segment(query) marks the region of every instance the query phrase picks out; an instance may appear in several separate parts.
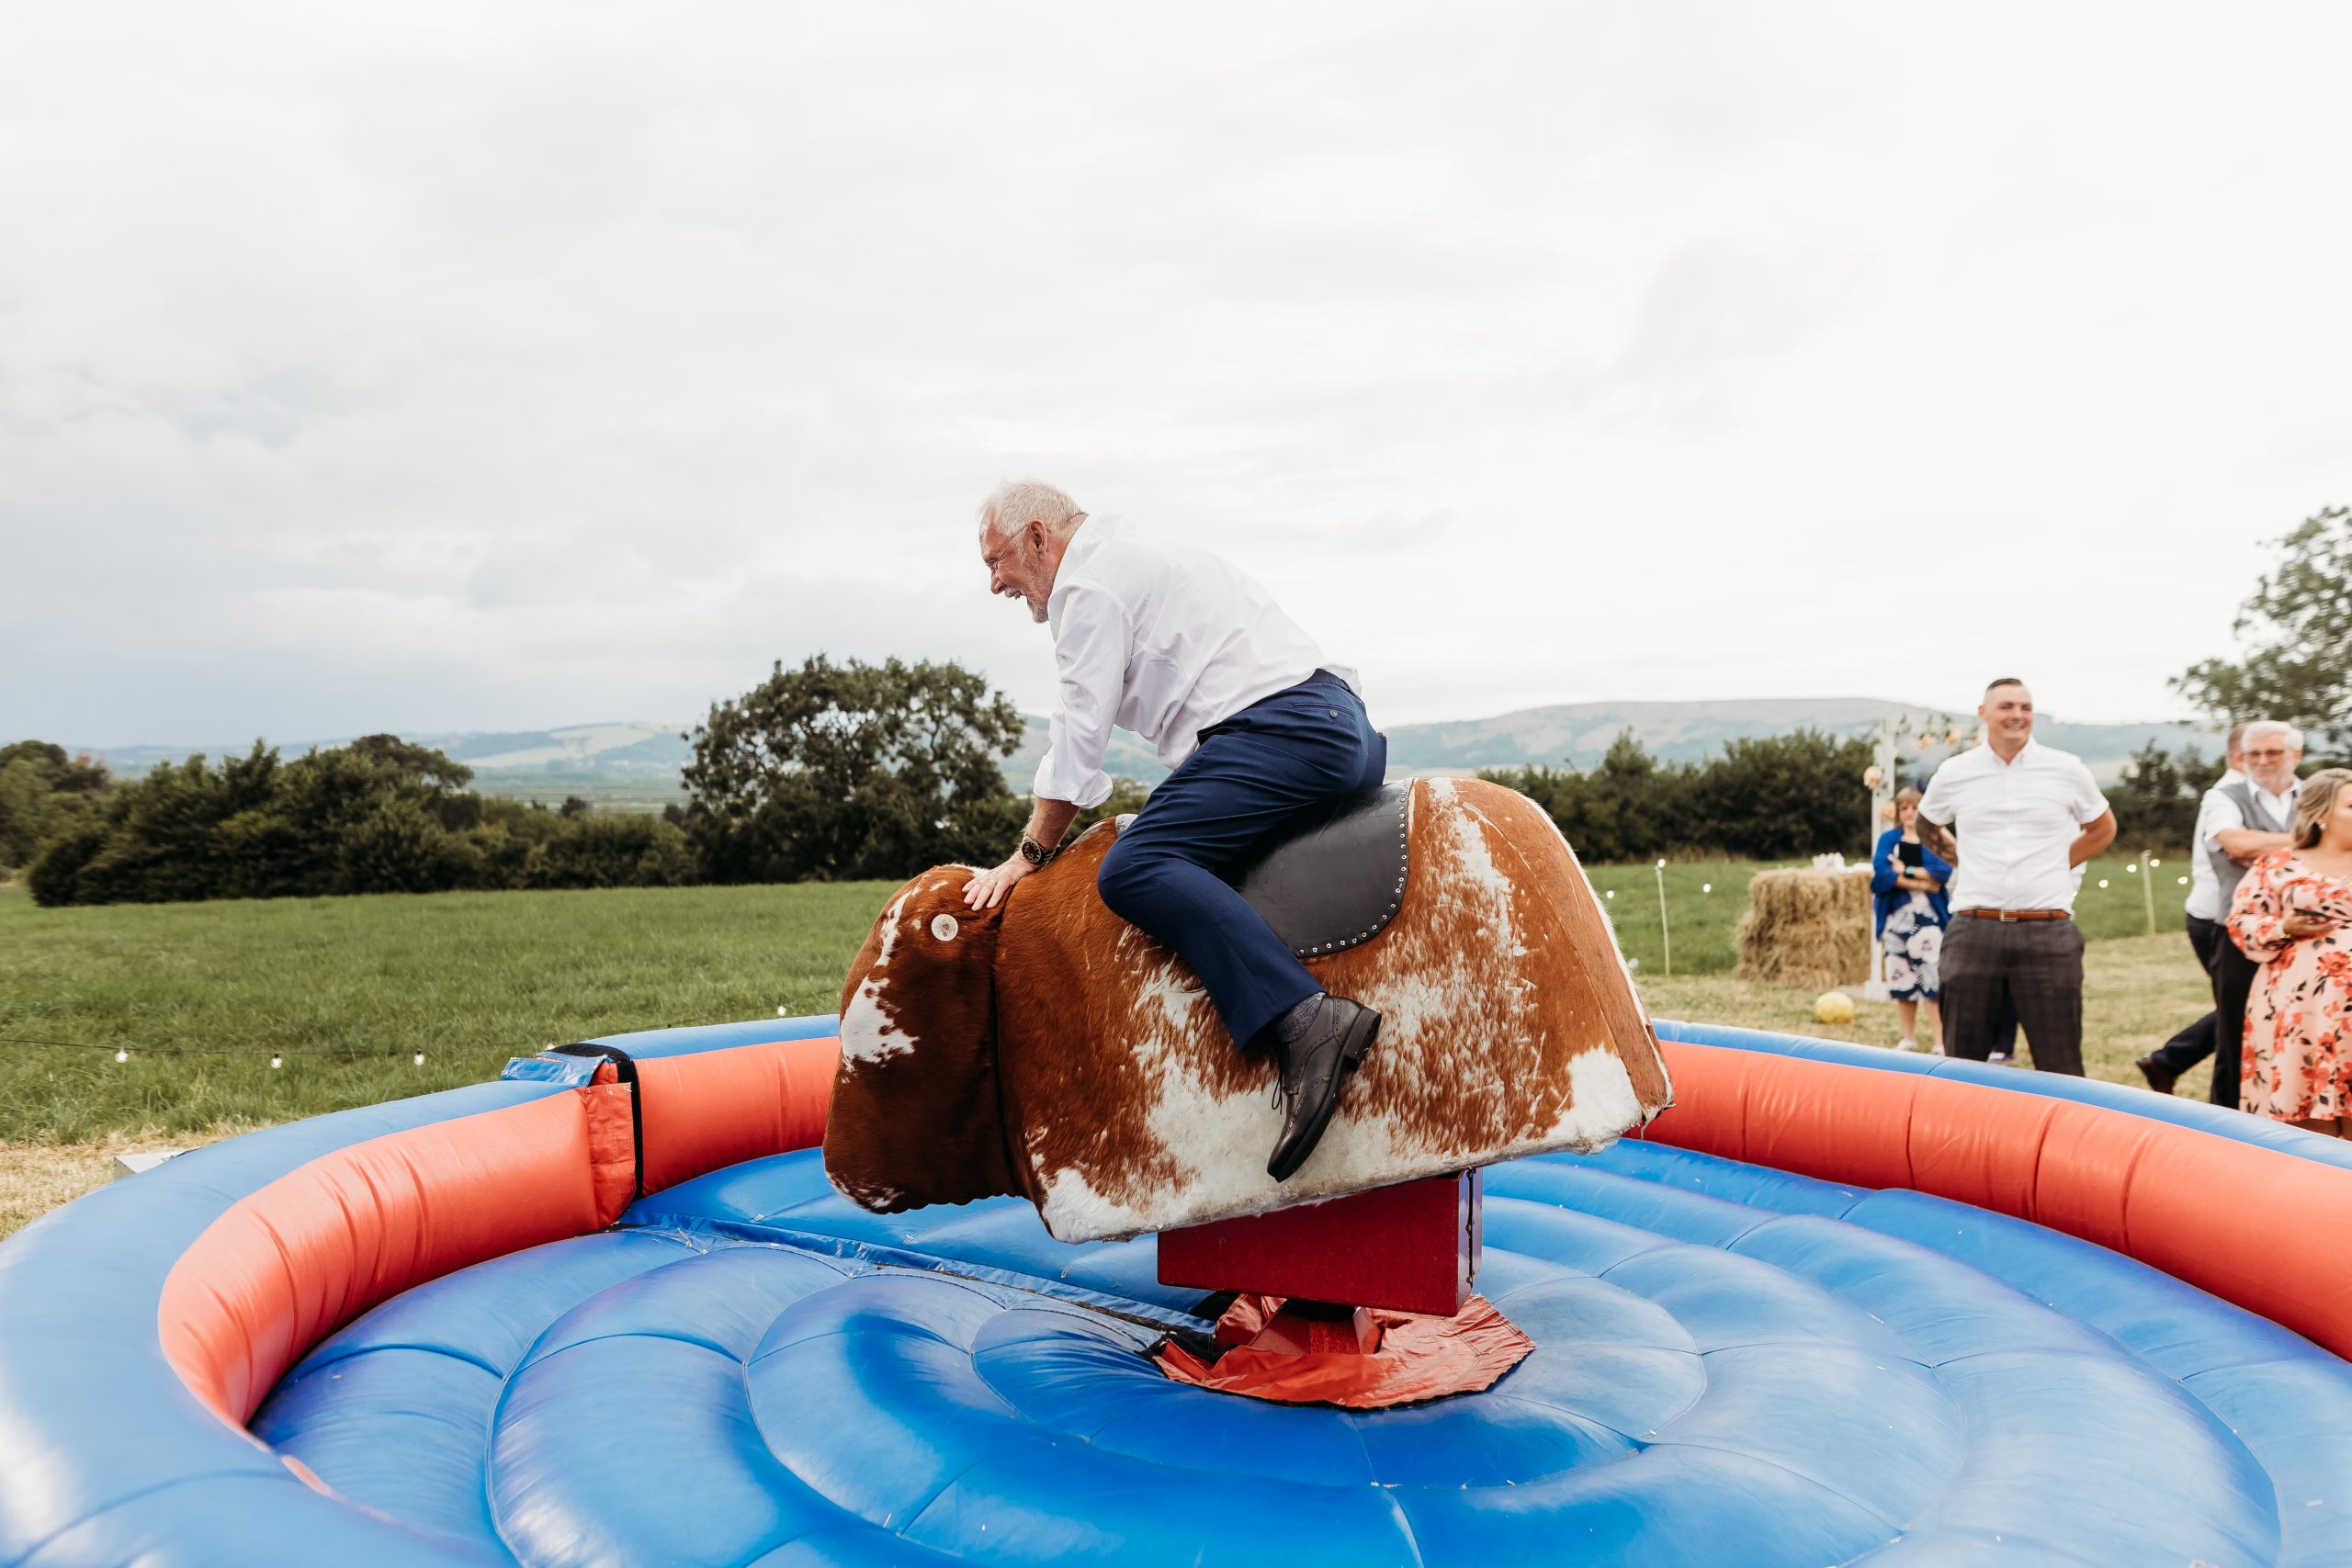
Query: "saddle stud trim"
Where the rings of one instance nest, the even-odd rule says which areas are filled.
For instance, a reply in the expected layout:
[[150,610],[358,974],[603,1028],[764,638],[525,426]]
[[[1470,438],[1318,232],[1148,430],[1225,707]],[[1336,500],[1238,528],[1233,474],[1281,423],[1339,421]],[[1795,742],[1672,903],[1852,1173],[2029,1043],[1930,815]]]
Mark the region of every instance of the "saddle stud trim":
[[[1320,942],[1293,943],[1292,952],[1299,958],[1322,956],[1346,951],[1372,940],[1384,930],[1399,910],[1409,873],[1409,836],[1413,782],[1406,781],[1383,794],[1392,794],[1396,805],[1395,850],[1396,872],[1385,908],[1362,930]],[[1367,912],[1360,907],[1352,912],[1361,918]],[[1246,896],[1252,890],[1245,879],[1243,887]]]

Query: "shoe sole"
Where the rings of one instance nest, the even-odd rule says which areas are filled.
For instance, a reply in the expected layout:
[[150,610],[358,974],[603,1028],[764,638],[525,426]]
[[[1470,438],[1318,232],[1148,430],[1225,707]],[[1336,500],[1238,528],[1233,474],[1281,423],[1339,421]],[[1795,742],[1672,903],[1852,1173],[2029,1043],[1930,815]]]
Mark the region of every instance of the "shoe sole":
[[1334,1077],[1332,1089],[1317,1113],[1308,1122],[1306,1133],[1294,1156],[1281,1168],[1269,1164],[1269,1175],[1278,1182],[1288,1180],[1312,1156],[1337,1109],[1344,1080],[1359,1069],[1363,1059],[1374,1046],[1381,1018],[1379,1013],[1364,1008],[1351,1023],[1341,1045],[1341,1067]]

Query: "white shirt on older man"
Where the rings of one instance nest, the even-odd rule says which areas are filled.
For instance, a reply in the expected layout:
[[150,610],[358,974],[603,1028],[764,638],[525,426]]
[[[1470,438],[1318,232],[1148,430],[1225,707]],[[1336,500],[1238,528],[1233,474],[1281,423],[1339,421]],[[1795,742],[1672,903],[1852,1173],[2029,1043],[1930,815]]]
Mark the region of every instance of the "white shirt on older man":
[[1091,807],[1109,796],[1114,784],[1102,764],[1114,724],[1154,744],[1161,762],[1173,770],[1197,748],[1199,732],[1327,669],[1362,695],[1354,671],[1325,661],[1317,644],[1253,579],[1220,557],[1201,549],[1153,540],[1117,522],[1089,518],[1072,536],[1056,574],[1047,606],[1057,671],[1057,705],[1049,724],[1049,745],[1034,779],[1036,796]]
[[2007,762],[1986,743],[1948,759],[1937,770],[1917,809],[1925,820],[1956,829],[1959,860],[1949,899],[1953,912],[1973,908],[2010,910],[2059,909],[2071,913],[2080,879],[2069,865],[2069,851],[2084,828],[2106,813],[2109,806],[2086,767],[2077,757],[2030,740]]

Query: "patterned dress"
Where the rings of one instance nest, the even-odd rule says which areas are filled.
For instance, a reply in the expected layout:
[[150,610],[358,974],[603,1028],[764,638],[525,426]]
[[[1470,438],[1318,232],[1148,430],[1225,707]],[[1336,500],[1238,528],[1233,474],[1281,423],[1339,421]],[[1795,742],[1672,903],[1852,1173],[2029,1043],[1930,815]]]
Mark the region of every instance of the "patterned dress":
[[1936,1001],[1939,996],[1939,954],[1945,926],[1926,893],[1914,890],[1887,914],[1880,937],[1884,954],[1884,975],[1889,995],[1893,999]]
[[[2239,886],[2228,919],[2229,933],[2246,955],[2261,965],[2248,1005],[2241,1067],[2240,1104],[2248,1111],[2289,1122],[2352,1115],[2352,882],[2322,874],[2285,849],[2256,860]],[[2287,937],[2280,928],[2293,913],[2314,914],[2337,923],[2320,936],[2298,940]]]

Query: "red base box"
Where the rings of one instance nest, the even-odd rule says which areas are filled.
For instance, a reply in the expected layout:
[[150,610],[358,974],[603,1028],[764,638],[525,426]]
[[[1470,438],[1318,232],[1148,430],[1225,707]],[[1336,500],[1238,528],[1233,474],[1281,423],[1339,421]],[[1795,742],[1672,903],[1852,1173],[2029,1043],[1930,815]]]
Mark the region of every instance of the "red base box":
[[1463,1307],[1475,1280],[1480,1248],[1478,1172],[1470,1172],[1384,1188],[1259,1215],[1163,1232],[1159,1235],[1159,1280],[1165,1284],[1451,1316]]

